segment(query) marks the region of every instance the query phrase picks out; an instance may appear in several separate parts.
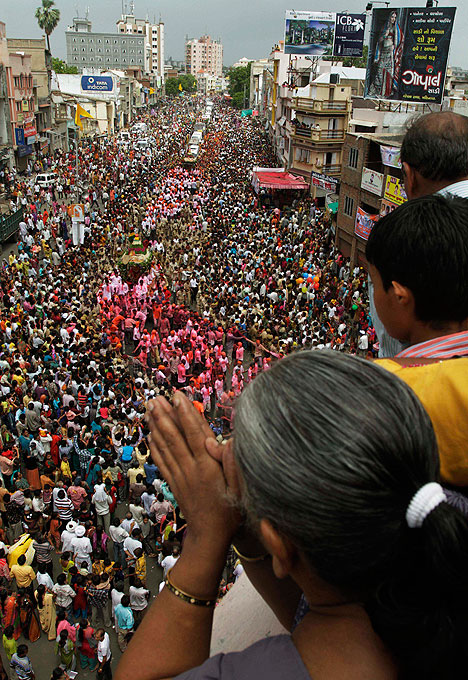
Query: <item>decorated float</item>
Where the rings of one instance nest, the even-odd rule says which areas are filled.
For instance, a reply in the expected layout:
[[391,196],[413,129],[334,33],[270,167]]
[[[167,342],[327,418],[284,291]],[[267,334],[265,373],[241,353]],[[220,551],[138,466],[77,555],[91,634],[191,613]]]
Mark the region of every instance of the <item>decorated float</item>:
[[130,283],[136,283],[140,277],[144,276],[151,268],[154,257],[154,252],[149,248],[145,248],[140,235],[136,233],[131,233],[128,238],[128,245],[125,252],[119,259],[117,263],[122,279]]

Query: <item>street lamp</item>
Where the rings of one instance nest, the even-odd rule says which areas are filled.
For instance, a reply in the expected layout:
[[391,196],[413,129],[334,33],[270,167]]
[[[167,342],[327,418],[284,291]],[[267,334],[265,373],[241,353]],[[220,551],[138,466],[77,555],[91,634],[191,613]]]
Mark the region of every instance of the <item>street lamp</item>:
[[[378,4],[385,4],[387,8],[390,4],[390,2],[389,1],[381,0],[372,0],[372,2],[368,2],[366,6],[366,11],[372,11],[373,7],[373,5]],[[429,3],[432,0],[428,0]]]

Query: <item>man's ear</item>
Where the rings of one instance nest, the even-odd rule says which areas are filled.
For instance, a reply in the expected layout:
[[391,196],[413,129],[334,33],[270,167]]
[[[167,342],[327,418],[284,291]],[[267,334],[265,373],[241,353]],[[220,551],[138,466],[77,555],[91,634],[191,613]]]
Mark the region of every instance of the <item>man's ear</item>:
[[404,179],[404,183],[405,189],[408,199],[411,199],[417,197],[418,183],[417,171],[411,166],[408,163],[404,162],[402,164],[402,168]]
[[272,557],[272,566],[276,577],[280,579],[284,578],[290,574],[294,567],[298,558],[297,550],[290,540],[279,533],[267,519],[261,519],[259,528],[261,539],[266,548]]

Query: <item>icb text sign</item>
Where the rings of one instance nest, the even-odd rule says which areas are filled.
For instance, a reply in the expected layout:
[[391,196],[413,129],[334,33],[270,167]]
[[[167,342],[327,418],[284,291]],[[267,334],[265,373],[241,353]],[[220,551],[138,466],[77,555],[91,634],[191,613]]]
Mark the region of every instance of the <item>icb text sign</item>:
[[82,91],[93,92],[113,92],[113,78],[109,76],[93,76],[83,75],[81,78],[81,87]]

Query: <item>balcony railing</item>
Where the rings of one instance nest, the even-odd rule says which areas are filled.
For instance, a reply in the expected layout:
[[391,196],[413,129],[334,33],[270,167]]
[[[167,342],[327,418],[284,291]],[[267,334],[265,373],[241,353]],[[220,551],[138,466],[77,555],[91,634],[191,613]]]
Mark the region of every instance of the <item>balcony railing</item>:
[[344,141],[345,131],[343,130],[335,130],[311,129],[296,127],[292,126],[292,132],[295,137],[306,140],[310,140],[313,142],[330,142]]
[[345,114],[348,110],[348,101],[319,100],[297,97],[293,99],[293,105],[298,109],[312,111],[320,113],[341,113]]
[[342,168],[341,164],[331,164],[327,165],[323,165],[321,170],[323,174],[331,175],[340,174],[341,172],[341,168]]

